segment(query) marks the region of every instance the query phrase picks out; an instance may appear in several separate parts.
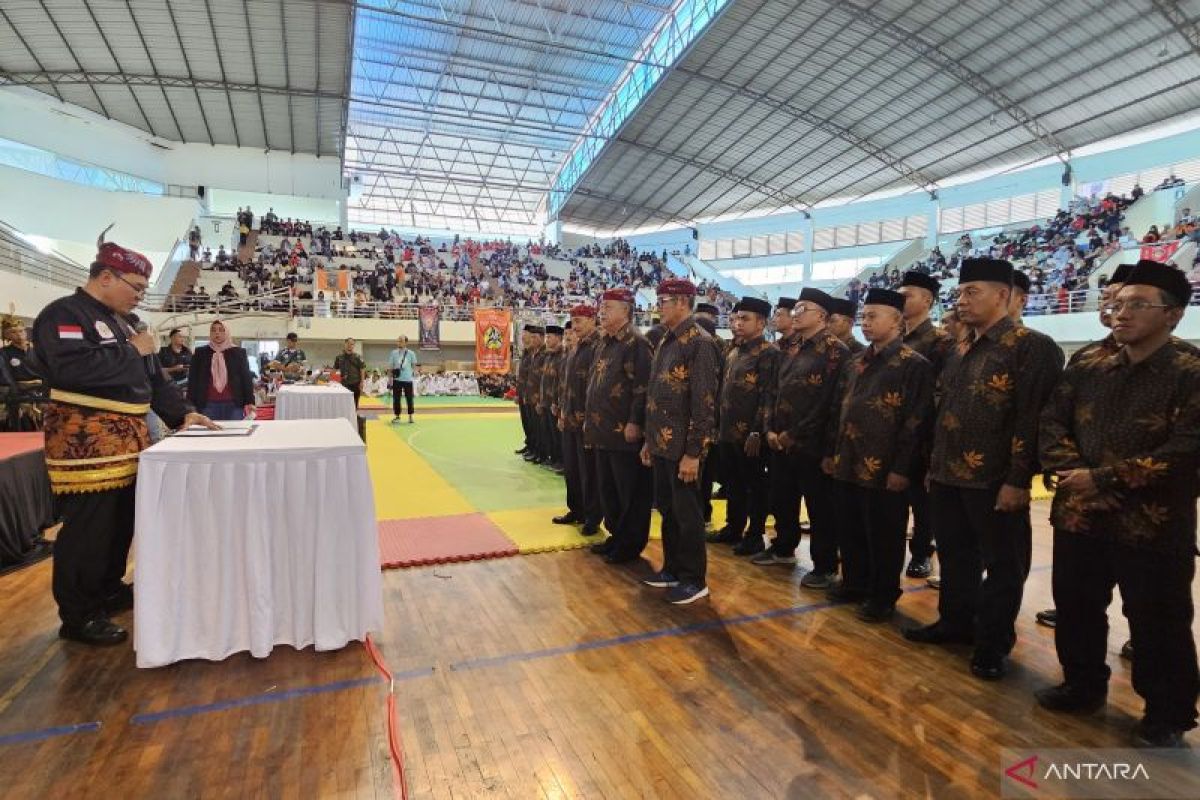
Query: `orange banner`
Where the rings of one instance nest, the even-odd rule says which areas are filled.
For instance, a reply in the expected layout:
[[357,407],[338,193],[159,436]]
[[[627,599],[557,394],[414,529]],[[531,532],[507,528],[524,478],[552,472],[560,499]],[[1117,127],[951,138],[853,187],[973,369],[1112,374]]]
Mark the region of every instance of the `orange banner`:
[[351,276],[348,269],[342,268],[337,273],[338,286],[337,287],[339,292],[349,292],[351,289]]
[[1182,240],[1177,240],[1169,242],[1142,245],[1140,252],[1140,258],[1164,263],[1170,260],[1180,246]]
[[321,292],[328,290],[327,272],[324,268],[318,267],[315,272],[315,290]]
[[511,359],[512,343],[511,339],[512,319],[511,311],[493,308],[478,308],[474,311],[476,351],[476,372],[480,374],[507,374],[511,368]]

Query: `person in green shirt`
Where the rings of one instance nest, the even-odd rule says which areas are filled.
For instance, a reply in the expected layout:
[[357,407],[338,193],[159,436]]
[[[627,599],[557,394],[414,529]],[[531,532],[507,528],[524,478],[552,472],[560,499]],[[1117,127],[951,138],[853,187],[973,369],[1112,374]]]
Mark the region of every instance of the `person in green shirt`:
[[362,357],[355,352],[355,341],[352,337],[344,340],[344,351],[334,359],[334,369],[340,373],[343,386],[352,391],[356,409],[358,405],[362,389],[362,383],[366,367]]

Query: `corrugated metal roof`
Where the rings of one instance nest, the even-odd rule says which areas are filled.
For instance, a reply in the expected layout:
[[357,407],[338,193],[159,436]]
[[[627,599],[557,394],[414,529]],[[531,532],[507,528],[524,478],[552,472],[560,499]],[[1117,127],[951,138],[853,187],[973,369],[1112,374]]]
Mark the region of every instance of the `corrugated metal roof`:
[[[800,208],[835,197],[856,197],[883,190],[936,188],[937,181],[971,170],[1034,161],[1194,110],[1200,100],[1198,49],[1152,0],[1107,4],[1085,0],[1013,0],[1003,3],[939,3],[928,0],[739,0],[706,33],[597,160],[559,216],[565,221],[606,231],[780,208]],[[1200,1],[1172,2],[1194,25],[1200,18]]]
[[266,148],[339,157],[342,149],[341,128],[348,80],[351,4],[308,0],[6,0],[0,6],[0,85],[25,85],[168,140]]

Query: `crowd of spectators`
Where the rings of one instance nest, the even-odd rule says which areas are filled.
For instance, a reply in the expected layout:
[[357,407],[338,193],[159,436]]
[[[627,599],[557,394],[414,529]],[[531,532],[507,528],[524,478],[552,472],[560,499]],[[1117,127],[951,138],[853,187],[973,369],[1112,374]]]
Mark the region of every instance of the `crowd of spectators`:
[[[1139,240],[1123,225],[1125,209],[1145,193],[1136,184],[1130,197],[1108,194],[1101,198],[1076,198],[1068,209],[1061,210],[1051,219],[1024,229],[1007,231],[979,240],[966,233],[961,236],[948,254],[938,246],[907,268],[935,277],[944,283],[941,300],[944,308],[953,307],[956,291],[953,284],[963,257],[987,256],[1009,260],[1030,278],[1030,295],[1026,313],[1030,315],[1071,312],[1081,309],[1083,290],[1104,288],[1107,276],[1091,277],[1097,269],[1113,252],[1142,245],[1186,239],[1200,243],[1200,231],[1190,209],[1184,209],[1173,225],[1154,226]],[[859,301],[870,288],[898,288],[903,274],[897,266],[889,270],[882,268],[870,275],[865,282],[856,278],[851,281],[845,293],[848,299]],[[1200,266],[1190,263],[1179,267],[1188,269],[1194,285],[1200,286]],[[1154,190],[1182,185],[1182,181],[1172,176]]]

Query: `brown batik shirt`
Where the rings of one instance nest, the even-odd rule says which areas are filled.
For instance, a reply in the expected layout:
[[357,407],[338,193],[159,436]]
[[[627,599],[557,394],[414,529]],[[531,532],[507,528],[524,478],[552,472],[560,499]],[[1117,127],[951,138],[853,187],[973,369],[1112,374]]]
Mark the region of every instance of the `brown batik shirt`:
[[598,332],[594,331],[587,336],[580,338],[564,360],[563,371],[560,380],[560,416],[564,432],[582,432],[585,419],[585,408],[589,378],[595,359],[600,339]]
[[519,359],[517,387],[519,403],[523,405],[536,406],[537,396],[540,391],[540,361],[543,348],[531,348],[524,349]]
[[646,391],[650,373],[651,357],[649,342],[631,324],[627,324],[614,336],[604,334],[600,337],[592,370],[589,378],[585,406],[584,436],[586,445],[603,449],[633,451],[641,450],[641,442],[627,443],[623,434],[628,422],[644,428],[646,417]]
[[866,345],[858,340],[852,335],[841,341],[846,345],[850,355],[854,356],[862,352],[866,349]]
[[542,364],[542,373],[537,410],[542,414],[552,412],[552,406],[558,402],[562,366],[564,354],[562,348],[555,350],[545,349]]
[[1123,349],[1109,355],[1075,360],[1068,368],[1041,416],[1041,461],[1048,470],[1089,469],[1101,497],[1118,501],[1114,510],[1092,510],[1079,495],[1059,486],[1052,503],[1051,522],[1058,530],[1112,540],[1137,547],[1191,557],[1195,554],[1196,502],[1200,487],[1196,472],[1200,462],[1200,355],[1194,348],[1184,349],[1171,341],[1139,364],[1131,363]]
[[779,349],[761,336],[736,345],[726,355],[719,397],[719,442],[743,445],[750,433],[765,434],[775,388],[778,366],[781,356]]
[[788,452],[796,452],[815,458],[820,457],[824,451],[834,398],[841,372],[849,358],[849,352],[845,345],[826,328],[795,346],[790,356],[785,352],[780,364],[768,427],[769,432],[788,433],[793,442]]
[[677,462],[685,455],[696,458],[702,457],[714,439],[716,431],[716,404],[719,375],[717,352],[709,334],[698,325],[694,317],[690,316],[673,328],[668,329],[654,355],[646,403],[646,442],[651,455]]
[[943,329],[935,325],[928,318],[918,326],[904,335],[904,344],[913,349],[930,363],[935,380],[939,376],[947,358],[954,349],[955,343],[952,337]]
[[1063,356],[1056,346],[1052,351],[1028,329],[1005,317],[979,337],[959,342],[944,366],[938,385],[938,405],[929,473],[930,479],[949,486],[980,489],[995,488],[1002,484],[1029,490],[1033,475],[1038,471],[1036,450],[1039,414],[1061,373]]
[[840,380],[835,416],[830,425],[826,455],[833,457],[835,479],[873,489],[884,489],[889,472],[914,480],[920,478],[921,440],[932,414],[933,375],[931,365],[898,337],[877,354],[871,346],[851,359]]

